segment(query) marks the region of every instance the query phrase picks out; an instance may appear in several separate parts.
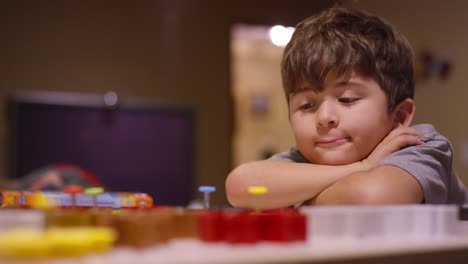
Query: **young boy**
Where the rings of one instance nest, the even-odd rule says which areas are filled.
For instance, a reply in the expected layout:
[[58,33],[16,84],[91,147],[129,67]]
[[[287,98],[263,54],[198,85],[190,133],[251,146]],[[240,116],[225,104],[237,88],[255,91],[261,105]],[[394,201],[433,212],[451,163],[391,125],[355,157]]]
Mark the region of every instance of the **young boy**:
[[[413,73],[413,53],[408,41],[391,26],[379,18],[359,10],[340,8],[331,8],[298,24],[290,42],[285,48],[282,61],[282,72],[283,86],[289,107],[289,116],[297,146],[288,152],[278,154],[269,159],[243,164],[232,171],[226,181],[227,198],[232,205],[238,207],[277,208],[303,204],[327,205],[332,204],[358,204],[451,203],[459,204],[468,203],[468,192],[452,168],[452,148],[448,140],[428,125],[411,126],[415,111]],[[254,197],[247,192],[248,186],[265,186],[269,191],[262,196]]]

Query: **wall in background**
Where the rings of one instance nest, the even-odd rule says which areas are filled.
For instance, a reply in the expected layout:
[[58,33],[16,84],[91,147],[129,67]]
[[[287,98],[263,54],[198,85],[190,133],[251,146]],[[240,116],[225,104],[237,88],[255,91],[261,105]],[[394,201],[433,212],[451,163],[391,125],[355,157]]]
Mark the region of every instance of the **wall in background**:
[[195,158],[196,176],[195,183],[215,185],[219,188],[213,197],[215,204],[225,204],[224,179],[232,168],[231,143],[233,128],[233,111],[230,90],[230,28],[233,23],[272,24],[294,25],[304,18],[330,5],[333,1],[316,1],[298,0],[292,4],[277,0],[241,0],[237,1],[193,0],[128,1],[121,0],[86,1],[7,1],[0,4],[0,103],[0,175],[5,175],[8,138],[6,134],[5,105],[8,94],[20,90],[39,90],[102,93],[112,89],[123,96],[140,96],[159,102],[179,103],[193,106],[196,112],[197,128],[195,138],[197,153]]
[[233,142],[233,159],[235,166],[250,161],[265,159],[273,154],[289,150],[295,143],[288,117],[288,108],[282,85],[280,66],[284,48],[276,46],[272,43],[269,37],[269,26],[253,26],[239,25],[233,30],[231,43],[232,61],[232,89],[235,107],[235,128]]

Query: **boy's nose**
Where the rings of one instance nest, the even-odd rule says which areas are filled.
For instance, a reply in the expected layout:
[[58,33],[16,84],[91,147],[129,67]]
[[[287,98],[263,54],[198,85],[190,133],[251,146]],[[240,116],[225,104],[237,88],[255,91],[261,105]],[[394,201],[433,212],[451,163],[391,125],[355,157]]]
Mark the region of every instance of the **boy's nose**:
[[338,125],[339,121],[338,115],[336,114],[330,106],[326,104],[322,104],[316,113],[317,121],[317,126],[320,127],[335,127]]

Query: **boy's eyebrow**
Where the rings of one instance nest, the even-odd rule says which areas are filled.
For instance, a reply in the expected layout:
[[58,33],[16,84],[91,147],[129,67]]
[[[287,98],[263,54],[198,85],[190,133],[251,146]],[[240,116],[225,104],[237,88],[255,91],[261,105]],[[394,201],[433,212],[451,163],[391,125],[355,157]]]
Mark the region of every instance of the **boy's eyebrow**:
[[347,85],[352,81],[348,80],[339,80],[335,82],[335,86],[343,86]]

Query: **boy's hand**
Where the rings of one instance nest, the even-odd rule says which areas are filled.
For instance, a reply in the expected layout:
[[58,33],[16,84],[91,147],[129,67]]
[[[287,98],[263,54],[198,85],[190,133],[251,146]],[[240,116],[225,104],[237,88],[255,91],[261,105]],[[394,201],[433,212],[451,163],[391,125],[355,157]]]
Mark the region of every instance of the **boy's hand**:
[[412,127],[399,126],[391,131],[375,148],[366,159],[362,160],[365,170],[371,169],[377,166],[378,162],[385,158],[385,157],[398,150],[406,146],[423,144],[424,142],[419,139],[423,136],[423,133]]

